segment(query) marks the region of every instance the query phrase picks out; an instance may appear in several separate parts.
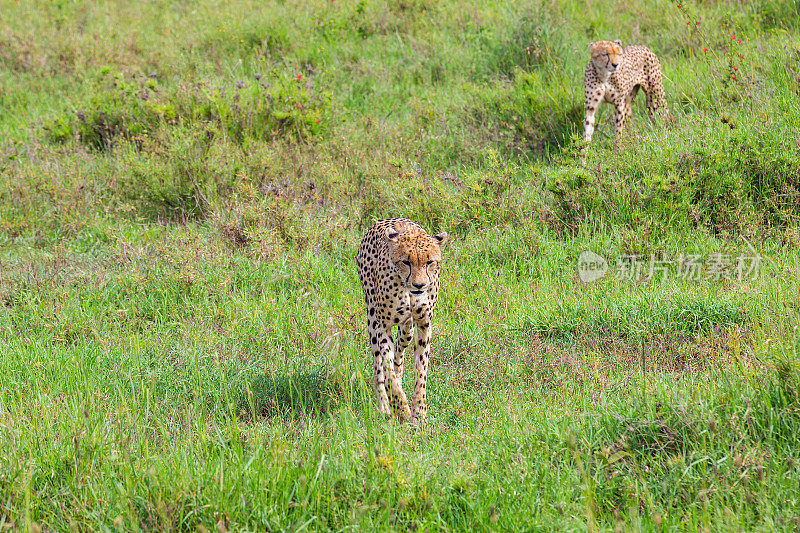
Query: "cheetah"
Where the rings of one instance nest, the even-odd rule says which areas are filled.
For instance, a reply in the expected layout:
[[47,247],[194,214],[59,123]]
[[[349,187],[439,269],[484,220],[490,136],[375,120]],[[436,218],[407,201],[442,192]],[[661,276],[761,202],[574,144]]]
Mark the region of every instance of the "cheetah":
[[[420,226],[406,217],[377,221],[366,233],[360,245],[356,260],[367,309],[368,332],[374,358],[374,387],[380,413],[391,418],[390,406],[399,420],[420,424],[427,420],[426,387],[430,348],[432,314],[438,299],[441,262],[441,248],[448,240],[447,232],[431,236]],[[414,359],[416,374],[411,410],[402,387],[404,364],[404,351],[411,341],[414,327],[416,331]],[[393,338],[392,329],[396,325],[398,329],[397,336]]]
[[614,130],[616,138],[622,133],[625,121],[632,113],[632,103],[640,88],[646,93],[646,106],[651,119],[657,110],[662,109],[665,116],[669,116],[663,85],[661,68],[657,56],[645,46],[633,45],[623,48],[620,40],[610,41],[601,40],[589,44],[591,58],[585,70],[584,82],[585,94],[585,107],[584,140],[590,142],[594,133],[595,114],[600,104],[606,102],[613,104],[615,108]]

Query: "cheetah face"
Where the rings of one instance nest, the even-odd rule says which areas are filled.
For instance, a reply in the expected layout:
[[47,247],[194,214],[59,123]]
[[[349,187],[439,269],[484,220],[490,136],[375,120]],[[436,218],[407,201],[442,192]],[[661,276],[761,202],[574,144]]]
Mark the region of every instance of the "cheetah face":
[[597,72],[605,71],[612,73],[616,71],[620,63],[623,50],[620,40],[611,41],[602,40],[590,43],[591,60]]
[[422,231],[413,231],[401,234],[391,228],[387,228],[386,234],[390,259],[394,267],[396,276],[403,287],[407,289],[412,295],[419,296],[423,294],[434,285],[439,276],[441,261],[441,253],[440,249],[448,239],[447,233],[443,232],[432,237]]

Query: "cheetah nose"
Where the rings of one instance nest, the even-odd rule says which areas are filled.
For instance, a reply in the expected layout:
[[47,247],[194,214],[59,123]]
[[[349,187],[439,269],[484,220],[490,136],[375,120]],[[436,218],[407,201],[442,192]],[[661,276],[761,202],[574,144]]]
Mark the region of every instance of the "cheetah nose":
[[413,286],[418,289],[421,289],[427,285],[424,283],[414,283],[416,282],[412,283]]
[[618,67],[618,63],[612,63],[611,66],[616,69]]

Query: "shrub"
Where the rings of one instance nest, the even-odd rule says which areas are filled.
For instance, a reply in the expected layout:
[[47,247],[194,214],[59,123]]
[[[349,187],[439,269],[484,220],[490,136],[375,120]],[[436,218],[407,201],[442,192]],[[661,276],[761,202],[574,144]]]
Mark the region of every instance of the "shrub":
[[56,142],[66,142],[76,135],[81,143],[101,151],[111,149],[118,138],[132,138],[146,134],[158,127],[162,121],[175,119],[174,112],[154,98],[158,93],[158,87],[154,79],[139,76],[127,79],[121,74],[113,74],[106,68],[94,82],[85,101],[71,115],[56,117],[44,126],[49,140]]
[[236,156],[236,151],[226,136],[217,134],[212,128],[202,131],[177,128],[168,132],[158,144],[148,141],[145,145],[146,150],[139,151],[134,143],[127,143],[123,150],[118,186],[123,197],[134,202],[138,206],[139,214],[148,218],[179,220],[204,216],[210,212],[219,198],[226,196],[232,186],[243,163]]
[[104,70],[88,90],[88,96],[73,113],[55,117],[45,124],[45,130],[49,139],[54,142],[65,143],[74,136],[83,144],[100,151],[111,150],[119,139],[133,140],[140,144],[143,137],[152,136],[159,130],[179,125],[202,128],[211,124],[224,131],[240,145],[248,139],[269,140],[279,138],[309,140],[323,133],[328,125],[332,109],[329,96],[316,90],[315,81],[307,79],[307,74],[299,73],[290,78],[288,74],[274,72],[268,76],[257,75],[250,81],[238,81],[230,85],[212,85],[201,82],[170,87],[159,83],[154,77],[136,76],[130,78]]

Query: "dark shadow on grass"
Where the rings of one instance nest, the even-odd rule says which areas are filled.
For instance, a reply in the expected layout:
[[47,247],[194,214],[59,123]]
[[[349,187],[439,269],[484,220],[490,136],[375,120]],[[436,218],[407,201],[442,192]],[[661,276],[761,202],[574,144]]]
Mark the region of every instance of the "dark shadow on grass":
[[262,375],[255,378],[250,385],[249,389],[239,401],[239,411],[250,413],[258,417],[272,418],[277,417],[299,420],[309,417],[326,418],[347,399],[354,405],[361,405],[361,396],[354,390],[348,390],[348,384],[339,377],[335,376],[326,369],[310,370],[297,370],[281,375]]
[[[530,97],[520,107],[519,100],[511,107],[501,101],[474,113],[476,127],[488,132],[491,142],[498,143],[510,156],[526,160],[530,159],[545,160],[566,155],[571,155],[577,158],[579,154],[573,139],[582,137],[583,131],[584,109],[582,104],[565,101],[545,104],[537,103]],[[509,126],[513,127],[511,136],[503,136]]]
[[539,124],[538,132],[529,139],[527,147],[534,156],[547,158],[557,155],[561,155],[564,151],[572,146],[571,137],[577,135],[582,135],[582,127],[584,116],[584,109],[582,105],[568,105],[557,112],[552,114]]

